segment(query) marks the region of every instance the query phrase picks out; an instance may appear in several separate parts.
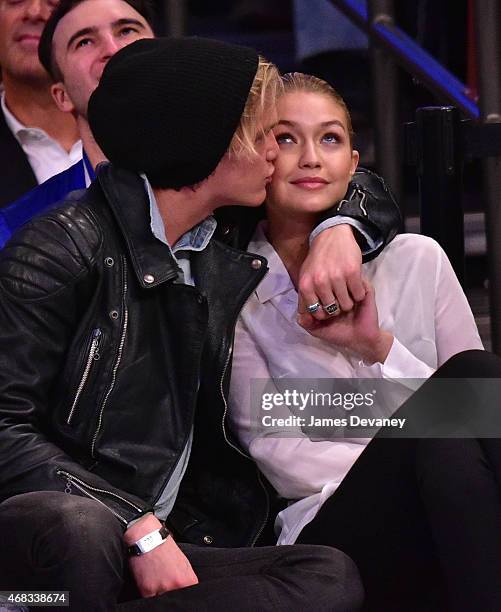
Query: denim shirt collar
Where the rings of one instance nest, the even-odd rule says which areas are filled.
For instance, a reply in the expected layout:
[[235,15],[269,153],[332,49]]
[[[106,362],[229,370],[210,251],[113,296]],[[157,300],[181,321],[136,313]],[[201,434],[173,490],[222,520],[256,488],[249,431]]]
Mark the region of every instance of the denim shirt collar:
[[217,224],[216,219],[211,215],[192,228],[180,237],[173,247],[170,246],[166,237],[164,224],[150,183],[145,175],[141,174],[147,193],[149,201],[151,224],[151,229],[154,236],[169,247],[173,255],[179,251],[201,251],[205,249],[215,231]]

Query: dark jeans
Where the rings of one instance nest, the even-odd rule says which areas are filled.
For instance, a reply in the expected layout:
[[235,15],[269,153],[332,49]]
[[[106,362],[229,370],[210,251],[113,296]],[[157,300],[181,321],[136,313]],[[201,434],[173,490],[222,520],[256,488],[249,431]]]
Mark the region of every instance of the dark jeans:
[[[92,500],[59,492],[33,492],[13,497],[0,504],[0,590],[14,589],[35,590],[70,590],[71,610],[90,612],[117,610],[130,611],[140,610],[199,611],[302,611],[308,609],[313,601],[315,610],[351,611],[360,609],[363,595],[357,570],[352,561],[342,553],[328,547],[298,546],[237,549],[211,549],[188,545],[180,546],[191,563],[201,583],[192,587],[169,592],[153,598],[141,599],[135,589],[125,556],[121,529],[117,520],[104,506]],[[134,592],[136,599],[116,605],[117,600],[128,598]]]
[[[501,440],[494,439],[386,439],[377,436],[366,448],[333,495],[323,506],[313,521],[303,529],[298,542],[330,545],[346,552],[358,566],[366,593],[366,609],[372,611],[472,611],[492,612],[501,610]],[[437,371],[436,377],[455,378],[501,378],[501,360],[493,355],[479,351],[468,351],[453,358]],[[426,384],[398,410],[400,416],[423,410],[454,410],[454,406],[434,406]],[[458,382],[457,408],[475,410],[474,396]]]

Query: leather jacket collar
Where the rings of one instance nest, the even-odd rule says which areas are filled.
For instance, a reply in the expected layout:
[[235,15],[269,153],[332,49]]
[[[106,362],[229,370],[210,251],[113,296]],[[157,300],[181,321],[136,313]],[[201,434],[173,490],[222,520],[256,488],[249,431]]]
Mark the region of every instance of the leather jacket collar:
[[168,247],[153,236],[151,231],[150,222],[149,204],[142,177],[134,173],[117,168],[106,162],[99,165],[97,169],[97,179],[106,197],[115,218],[118,223],[123,238],[126,242],[135,274],[141,287],[148,289],[155,287],[167,281],[171,281],[177,277],[179,268]]

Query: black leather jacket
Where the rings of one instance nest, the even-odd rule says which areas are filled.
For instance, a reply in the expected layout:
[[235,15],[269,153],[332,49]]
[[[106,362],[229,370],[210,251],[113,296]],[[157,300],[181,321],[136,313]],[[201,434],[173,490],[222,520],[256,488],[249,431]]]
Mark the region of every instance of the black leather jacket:
[[[123,524],[151,510],[174,469],[195,419],[195,439],[190,465],[171,520],[181,540],[224,546],[254,543],[267,518],[269,503],[267,485],[259,480],[254,464],[244,455],[226,429],[225,416],[234,326],[241,307],[267,271],[266,260],[214,239],[202,253],[194,253],[190,260],[196,287],[176,283],[178,268],[167,247],[151,235],[147,198],[140,177],[103,164],[99,169],[97,181],[82,195],[28,223],[7,245],[0,256],[0,500],[26,491],[51,490],[87,495],[104,503]],[[231,221],[218,227],[225,240],[235,244],[243,241]],[[392,224],[381,227],[387,241],[393,238],[398,212]],[[387,201],[385,211],[394,205]]]

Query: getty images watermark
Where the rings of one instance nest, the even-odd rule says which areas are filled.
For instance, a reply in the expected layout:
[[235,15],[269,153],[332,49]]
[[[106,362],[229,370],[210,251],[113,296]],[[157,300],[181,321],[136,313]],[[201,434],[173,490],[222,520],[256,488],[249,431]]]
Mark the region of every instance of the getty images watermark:
[[[358,414],[350,414],[346,416],[320,416],[315,409],[328,407],[329,409],[340,408],[347,412],[363,407],[371,409],[375,407],[377,390],[369,392],[339,392],[333,393],[316,391],[312,389],[306,392],[302,392],[297,389],[286,389],[282,392],[264,392],[261,397],[261,410],[266,411],[272,411],[277,408],[285,407],[291,411],[290,415],[284,416],[274,416],[270,413],[261,416],[261,422],[263,427],[345,427],[397,427],[401,430],[405,423],[406,418],[375,416],[362,416]],[[297,410],[301,413],[306,412],[307,416],[299,416],[291,412]]]
[[337,438],[370,438],[376,435],[387,437],[501,437],[501,379],[391,379],[281,379],[252,379],[251,384],[251,426],[255,435],[275,437],[307,437],[313,440],[323,440]]

